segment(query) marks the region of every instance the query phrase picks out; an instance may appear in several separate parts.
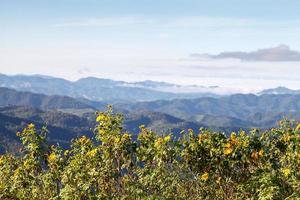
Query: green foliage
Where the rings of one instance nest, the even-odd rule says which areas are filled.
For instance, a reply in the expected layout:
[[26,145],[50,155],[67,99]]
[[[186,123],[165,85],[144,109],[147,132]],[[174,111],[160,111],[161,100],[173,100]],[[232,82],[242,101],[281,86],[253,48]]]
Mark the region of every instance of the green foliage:
[[70,149],[64,150],[58,146],[47,146],[46,141],[47,130],[43,128],[39,133],[33,124],[29,124],[23,131],[18,134],[24,146],[18,155],[5,154],[0,156],[0,199],[126,199],[300,199],[300,125],[295,122],[284,120],[279,123],[279,127],[263,132],[254,129],[248,133],[242,130],[227,137],[221,133],[200,129],[198,133],[194,133],[191,129],[186,132],[182,131],[181,136],[176,138],[170,133],[159,135],[142,125],[137,140],[133,140],[131,134],[124,131],[122,126],[123,120],[122,115],[113,113],[112,106],[107,111],[97,113],[97,124],[94,130],[94,138],[82,137],[74,139]]

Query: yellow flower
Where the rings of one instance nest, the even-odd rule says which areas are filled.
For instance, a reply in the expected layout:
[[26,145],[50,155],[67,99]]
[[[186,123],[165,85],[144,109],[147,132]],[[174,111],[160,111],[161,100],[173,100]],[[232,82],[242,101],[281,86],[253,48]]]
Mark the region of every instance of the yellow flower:
[[224,154],[227,155],[231,154],[233,150],[230,146],[229,148],[225,148],[224,150]]
[[117,136],[116,136],[114,141],[116,142],[114,143],[119,143],[121,140],[121,138]]
[[36,127],[35,126],[33,123],[29,123],[31,124],[28,124],[28,129],[32,129]]
[[64,152],[64,156],[67,156],[70,152],[71,151],[67,150]]
[[166,142],[170,141],[171,137],[170,135],[169,135],[165,137],[164,140]]
[[56,161],[56,157],[55,153],[52,152],[48,157],[48,161],[51,162],[55,162]]
[[85,136],[81,136],[83,137],[79,138],[79,143],[81,144],[85,144],[89,142],[89,139]]
[[94,149],[92,150],[88,152],[87,151],[87,156],[91,158],[91,157],[95,157],[97,153],[97,149]]
[[286,175],[286,177],[290,175],[291,171],[289,168],[284,168],[281,170],[284,175],[285,177]]
[[209,177],[209,174],[207,172],[201,175],[201,180],[203,181],[207,181]]
[[221,177],[218,177],[216,181],[217,184],[220,184],[221,181]]
[[233,150],[231,143],[227,143],[223,146],[225,147],[224,152],[225,155],[231,154]]
[[103,121],[105,118],[106,117],[102,114],[98,115],[98,117],[96,119],[97,122]]

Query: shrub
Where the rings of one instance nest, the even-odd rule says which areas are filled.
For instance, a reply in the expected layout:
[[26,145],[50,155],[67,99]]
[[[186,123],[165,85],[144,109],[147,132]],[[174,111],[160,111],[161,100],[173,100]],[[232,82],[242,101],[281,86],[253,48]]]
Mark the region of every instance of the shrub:
[[141,125],[137,140],[133,140],[131,134],[124,131],[122,127],[122,115],[113,113],[111,106],[107,111],[97,113],[97,125],[94,130],[95,137],[90,139],[84,136],[73,140],[70,149],[63,150],[58,146],[47,146],[46,141],[47,129],[37,130],[33,124],[29,124],[22,132],[18,133],[24,147],[20,156],[8,154],[0,155],[0,199],[160,199],[300,199],[300,124],[285,120],[281,121],[278,127],[264,132],[253,130],[248,133],[242,130],[227,137],[223,134],[200,128],[199,133],[195,133],[191,130],[182,131],[180,138],[176,138],[171,134],[159,135]]

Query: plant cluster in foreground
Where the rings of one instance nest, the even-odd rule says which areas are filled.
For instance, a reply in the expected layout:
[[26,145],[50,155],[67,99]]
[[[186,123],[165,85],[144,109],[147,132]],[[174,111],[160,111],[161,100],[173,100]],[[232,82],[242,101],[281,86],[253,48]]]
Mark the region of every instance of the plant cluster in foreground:
[[46,142],[47,129],[37,130],[33,124],[29,124],[23,131],[18,134],[24,146],[19,156],[8,154],[0,155],[0,199],[110,199],[281,199],[300,199],[300,124],[284,120],[279,123],[279,127],[263,132],[253,130],[247,133],[242,130],[227,137],[224,134],[201,129],[198,135],[191,130],[184,132],[177,139],[172,134],[158,135],[142,125],[137,140],[133,140],[131,134],[123,131],[122,126],[122,115],[113,113],[111,107],[105,112],[97,113],[97,125],[94,130],[96,136],[91,139],[84,136],[73,140],[70,149],[64,150],[57,146],[48,146]]

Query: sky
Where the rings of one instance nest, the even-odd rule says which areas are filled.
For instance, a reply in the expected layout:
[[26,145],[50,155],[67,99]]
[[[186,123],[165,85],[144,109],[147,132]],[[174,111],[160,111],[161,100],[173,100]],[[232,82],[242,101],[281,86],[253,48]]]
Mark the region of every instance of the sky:
[[153,80],[188,85],[194,84],[208,86],[217,85],[222,87],[235,88],[245,91],[253,91],[271,87],[284,86],[294,89],[300,89],[300,16],[299,12],[300,4],[299,0],[173,0],[17,0],[0,0],[0,73],[9,74],[38,74],[49,75],[74,80],[89,76],[129,81]]

